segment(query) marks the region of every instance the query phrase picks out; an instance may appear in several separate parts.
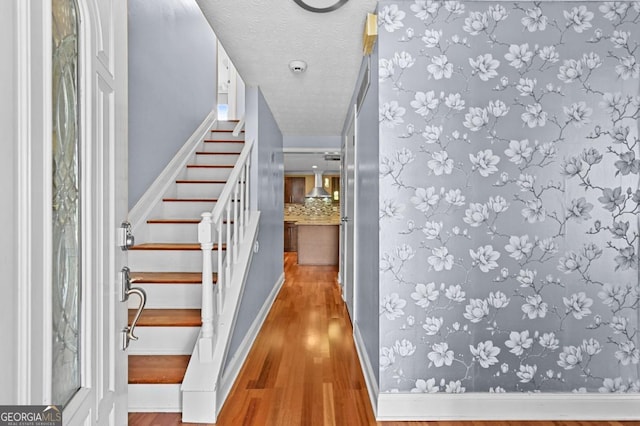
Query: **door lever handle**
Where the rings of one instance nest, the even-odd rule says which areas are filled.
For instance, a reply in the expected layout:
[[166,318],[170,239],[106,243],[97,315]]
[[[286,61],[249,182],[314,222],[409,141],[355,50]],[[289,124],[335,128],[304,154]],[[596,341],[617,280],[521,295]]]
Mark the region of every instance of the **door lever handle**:
[[130,295],[135,294],[141,299],[135,315],[131,324],[126,326],[122,331],[122,345],[121,343],[122,350],[127,350],[131,340],[138,340],[138,337],[134,335],[135,328],[144,308],[145,308],[147,297],[146,292],[141,288],[131,286],[130,273],[129,268],[125,267],[121,270],[121,301],[123,302],[128,301]]

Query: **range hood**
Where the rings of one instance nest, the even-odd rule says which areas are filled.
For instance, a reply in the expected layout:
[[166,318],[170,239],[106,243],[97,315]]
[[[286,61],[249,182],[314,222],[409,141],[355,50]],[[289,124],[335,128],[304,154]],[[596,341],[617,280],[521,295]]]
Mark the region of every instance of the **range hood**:
[[305,198],[329,198],[332,196],[323,188],[322,179],[322,172],[318,172],[314,172],[315,176],[315,185],[313,189],[307,194],[306,194]]

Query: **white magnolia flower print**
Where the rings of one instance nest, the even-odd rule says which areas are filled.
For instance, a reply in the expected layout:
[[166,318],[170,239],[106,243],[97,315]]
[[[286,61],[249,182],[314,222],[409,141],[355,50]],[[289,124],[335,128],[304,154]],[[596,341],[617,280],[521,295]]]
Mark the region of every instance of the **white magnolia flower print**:
[[466,388],[462,386],[462,384],[460,380],[455,380],[457,381],[451,381],[446,385],[445,392],[455,394],[460,393],[464,393],[466,389]]
[[424,117],[437,108],[439,104],[439,100],[434,91],[429,91],[427,92],[416,92],[414,99],[410,103],[411,107],[414,108],[415,112],[420,115]]
[[574,368],[582,362],[583,358],[582,351],[580,347],[572,346],[563,346],[563,352],[559,354],[559,359],[557,362],[558,365],[566,370],[570,370]]
[[526,202],[526,207],[522,209],[522,216],[530,223],[543,222],[546,218],[546,211],[541,200],[537,198]]
[[388,219],[399,220],[403,218],[402,212],[405,210],[405,204],[399,203],[393,199],[388,199],[383,201],[380,210],[379,215],[380,219]]
[[413,355],[416,351],[416,347],[413,343],[406,339],[396,340],[394,347],[394,352],[400,356],[405,357]]
[[571,295],[569,298],[565,297],[562,298],[568,313],[572,314],[574,318],[579,320],[586,316],[591,314],[591,310],[589,308],[593,305],[593,300],[586,296],[585,292],[579,292]]
[[625,317],[617,316],[613,316],[611,320],[609,325],[612,330],[614,334],[620,334],[626,332],[628,321]]
[[411,393],[438,393],[439,389],[434,378],[426,380],[421,379],[417,379],[415,383],[415,387],[411,389]]
[[405,108],[400,106],[397,101],[392,101],[383,104],[380,108],[379,113],[379,122],[389,128],[393,128],[397,125],[404,123],[403,117],[405,113]]
[[410,245],[406,244],[402,244],[401,246],[397,247],[394,249],[394,253],[397,258],[402,261],[407,261],[411,259],[415,256],[415,251]]
[[603,381],[602,387],[598,388],[600,393],[627,393],[627,386],[623,382],[622,377],[618,377],[614,379],[610,378],[605,378]]
[[450,270],[452,269],[454,262],[454,256],[447,251],[449,250],[445,247],[440,247],[432,249],[432,255],[428,257],[428,263],[432,266],[435,271]]
[[528,269],[524,269],[519,271],[518,275],[516,278],[517,281],[520,282],[520,287],[531,287],[537,274],[537,271],[533,271]]
[[392,4],[382,8],[378,15],[378,25],[384,27],[387,32],[393,32],[403,27],[404,27],[403,20],[405,17],[405,12],[399,9],[398,5]]
[[411,11],[415,13],[415,15],[418,19],[425,20],[436,13],[440,6],[440,2],[437,0],[415,0],[414,3],[410,7]]
[[548,305],[545,301],[544,303],[541,295],[537,294],[533,294],[535,295],[526,296],[524,305],[522,303],[521,309],[526,316],[530,319],[542,318],[546,317],[548,310]]
[[468,18],[465,18],[464,23],[463,30],[468,33],[475,36],[484,31],[487,30],[488,26],[489,26],[487,13],[481,12],[473,11],[469,13]]
[[568,274],[575,271],[579,271],[585,264],[585,260],[580,254],[573,251],[568,251],[570,252],[566,252],[564,256],[559,258],[558,265],[558,270]]
[[450,300],[454,302],[463,302],[465,299],[466,294],[462,289],[461,285],[455,284],[457,285],[451,285],[446,289],[445,293],[445,297]]
[[573,199],[567,207],[567,218],[572,219],[579,223],[591,219],[590,213],[593,209],[594,205],[586,201],[585,197],[581,197],[577,199]]
[[615,284],[605,283],[602,288],[602,289],[598,294],[604,305],[611,306],[615,303],[623,304],[622,303],[627,293],[626,288],[619,284]]
[[498,291],[496,292],[491,292],[488,297],[487,301],[489,305],[495,307],[493,308],[499,309],[506,308],[510,302],[510,298],[509,298],[502,292]]
[[453,362],[454,358],[454,351],[450,350],[446,342],[432,344],[432,351],[428,355],[428,359],[432,362],[435,367],[451,366]]
[[486,125],[487,125],[489,121],[488,112],[486,108],[476,107],[470,107],[467,114],[465,114],[465,120],[463,123],[463,125],[472,131],[478,131]]
[[465,5],[460,2],[456,0],[446,0],[448,1],[444,1],[444,6],[447,11],[451,14],[460,14],[464,13]]
[[395,354],[393,348],[387,347],[382,347],[380,355],[380,367],[383,371],[387,369],[392,366],[395,362]]
[[592,338],[588,339],[587,341],[587,339],[583,340],[583,342],[581,346],[583,353],[592,356],[596,355],[602,351],[602,347],[599,341],[596,340]]
[[473,165],[473,169],[478,171],[479,174],[484,177],[487,177],[494,173],[498,171],[496,166],[500,161],[500,156],[494,155],[492,149],[485,149],[487,150],[480,151],[474,156],[473,154],[469,154],[469,157]]
[[442,317],[436,318],[438,317],[426,317],[425,322],[422,327],[425,331],[427,335],[432,336],[438,334],[444,322]]
[[400,69],[406,69],[412,67],[415,63],[415,59],[409,52],[404,51],[400,52],[395,52],[393,59],[393,63]]
[[463,206],[465,203],[465,197],[460,189],[450,189],[445,195],[445,201],[450,204],[456,206]]
[[415,205],[416,209],[422,212],[426,212],[432,207],[438,204],[440,198],[439,194],[433,186],[428,188],[417,188],[414,193],[414,197],[411,197],[411,202]]
[[471,66],[473,75],[477,75],[483,81],[487,81],[497,76],[498,74],[497,70],[499,67],[500,63],[496,58],[495,60],[491,54],[487,53],[487,54],[477,56],[475,60],[469,57],[469,62]]
[[513,331],[509,333],[509,339],[505,342],[505,346],[511,349],[509,351],[517,356],[521,356],[524,352],[524,350],[531,348],[533,344],[533,338],[529,337],[529,330],[525,330],[521,332]]
[[582,75],[583,71],[582,66],[583,66],[582,61],[577,60],[573,59],[563,60],[563,65],[559,67],[558,79],[559,79],[565,83],[571,83],[574,81],[579,80]]
[[591,121],[589,118],[592,114],[593,110],[587,106],[584,101],[571,104],[569,107],[563,107],[563,111],[567,116],[569,120],[573,125],[577,127],[581,127]]
[[530,128],[541,127],[545,126],[547,118],[547,113],[542,110],[542,105],[538,103],[534,103],[536,104],[526,106],[525,112],[521,114],[521,118],[524,123]]
[[631,33],[626,31],[621,31],[615,30],[617,31],[614,31],[612,36],[610,36],[610,40],[613,44],[615,49],[616,48],[623,48],[627,46]]
[[528,257],[531,252],[533,248],[533,244],[529,240],[529,235],[524,235],[519,237],[517,236],[511,236],[509,239],[509,244],[505,245],[505,250],[511,254],[508,255],[516,260],[520,260],[525,257]]
[[388,320],[394,320],[404,315],[403,309],[406,305],[406,300],[402,299],[397,293],[391,293],[391,294],[384,296],[382,300],[380,310],[380,314],[384,314]]
[[538,55],[544,62],[554,63],[559,61],[560,57],[559,54],[556,49],[555,46],[544,46],[539,50]]
[[501,4],[497,4],[493,6],[490,6],[488,11],[489,15],[490,18],[497,22],[504,21],[502,20],[508,19],[507,18],[509,14],[506,8],[500,5]]
[[379,81],[382,82],[389,79],[393,76],[395,71],[393,61],[388,59],[381,58],[379,61]]
[[589,52],[591,53],[586,54],[588,53],[583,54],[582,61],[585,66],[588,70],[593,70],[600,67],[602,64],[602,60],[599,55],[593,52]]
[[442,30],[426,29],[422,40],[425,44],[427,48],[432,48],[438,46],[443,34]]
[[509,107],[502,101],[500,100],[496,100],[494,101],[490,101],[488,106],[488,110],[493,116],[498,117],[502,117],[507,115],[509,111]]
[[504,56],[511,66],[517,69],[521,68],[533,58],[534,52],[530,51],[528,43],[525,43],[520,45],[514,44],[510,45],[509,50]]
[[453,94],[453,93],[446,96],[445,101],[445,105],[449,108],[458,111],[464,110],[465,106],[465,102],[462,98],[460,93],[457,93]]
[[519,371],[515,373],[519,379],[521,383],[528,383],[534,380],[537,369],[537,365],[519,365]]
[[526,16],[521,19],[522,25],[526,27],[529,32],[544,31],[546,28],[548,20],[547,16],[543,15],[542,10],[538,7],[534,7],[526,10]]
[[439,176],[444,174],[447,175],[452,173],[454,165],[453,159],[449,159],[447,151],[441,151],[432,153],[432,160],[427,161],[428,167],[433,171],[434,175]]
[[499,347],[493,346],[493,342],[489,340],[483,342],[479,342],[476,347],[469,345],[470,351],[474,358],[479,363],[482,368],[488,368],[493,365],[497,364],[499,361],[497,357],[501,351]]
[[533,153],[533,148],[529,144],[529,139],[524,139],[522,140],[511,140],[509,143],[509,147],[505,151],[505,155],[510,158],[508,159],[512,162],[516,164],[520,164],[524,161],[528,161]]
[[491,245],[480,246],[476,251],[469,250],[470,255],[473,260],[474,265],[477,265],[482,272],[488,272],[498,267],[496,260],[500,258],[500,254],[497,250],[496,252]]
[[619,361],[621,365],[626,366],[630,364],[634,365],[640,363],[640,352],[633,342],[634,341],[627,341],[619,344],[619,350],[615,352],[615,356]]
[[520,78],[516,88],[520,94],[520,96],[533,96],[535,87],[537,83],[537,79],[524,78]]
[[538,343],[544,348],[551,350],[555,350],[559,348],[559,339],[554,335],[556,334],[552,332],[550,333],[545,333],[541,336],[539,338]]
[[640,75],[640,64],[637,63],[635,56],[628,56],[620,59],[620,63],[615,67],[616,72],[621,79],[627,80],[631,78],[637,79]]
[[463,220],[472,227],[478,227],[489,219],[489,214],[488,205],[481,203],[470,203],[469,208],[465,210],[465,216]]
[[411,294],[411,298],[415,300],[417,305],[423,308],[429,307],[430,302],[437,300],[439,292],[436,288],[436,284],[432,282],[425,285],[420,283],[415,286],[415,291]]
[[581,33],[587,29],[592,27],[591,21],[595,15],[590,11],[588,10],[586,6],[582,5],[581,6],[572,8],[571,11],[564,10],[564,16],[567,21],[567,26],[573,28],[577,33]]
[[465,306],[465,313],[462,315],[471,322],[476,323],[480,322],[481,320],[489,315],[489,306],[487,301],[483,299],[470,299],[469,304]]
[[609,19],[611,21],[615,21],[621,19],[625,14],[629,6],[627,2],[612,1],[614,2],[605,2],[599,6],[599,10],[603,13],[605,18]]
[[442,232],[443,222],[427,221],[424,226],[422,230],[428,240],[437,239],[440,235],[441,230]]
[[432,77],[436,80],[439,80],[443,78],[448,79],[452,78],[453,72],[453,64],[449,63],[446,55],[432,56],[431,63],[427,66],[427,70]]

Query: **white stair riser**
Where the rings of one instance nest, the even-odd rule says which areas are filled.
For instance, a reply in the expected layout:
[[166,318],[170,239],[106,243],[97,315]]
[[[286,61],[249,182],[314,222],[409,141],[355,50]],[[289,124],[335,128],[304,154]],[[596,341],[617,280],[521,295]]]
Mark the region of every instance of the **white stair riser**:
[[[201,308],[201,304],[202,284],[166,284],[134,284],[135,286],[143,289],[147,293],[146,309],[197,309]],[[134,309],[138,307],[139,299],[135,297],[130,297],[128,304],[129,309]]]
[[[129,253],[129,263],[131,270],[138,271],[161,272],[171,272],[175,271],[186,272],[202,272],[202,252],[199,250],[131,250]],[[213,261],[213,272],[216,272],[217,261]],[[217,260],[217,251],[213,251],[213,255]]]
[[211,165],[234,165],[237,161],[239,155],[206,155],[196,154],[196,164]]
[[218,198],[220,195],[224,187],[224,183],[176,183],[176,190],[177,198]]
[[129,355],[191,355],[200,329],[200,327],[147,327],[139,326],[135,328],[135,333],[138,338],[138,341],[131,341],[128,351]]
[[244,146],[244,143],[226,142],[204,142],[202,150],[206,152],[237,152],[235,153],[241,152]]
[[[149,233],[148,242],[190,242],[197,241],[198,237],[197,231],[198,225],[196,224],[175,224],[171,223],[167,224],[161,223],[153,223],[148,225]],[[223,238],[226,238],[226,227],[223,225]]]
[[201,217],[202,212],[211,212],[215,206],[215,202],[188,202],[184,201],[176,202],[175,201],[169,202],[164,201],[162,204],[163,213],[162,218],[196,218]]
[[187,171],[185,175],[185,179],[194,180],[224,180],[226,181],[231,173],[232,169],[231,166],[227,168],[187,168]]
[[180,384],[128,384],[128,412],[182,412]]
[[238,122],[236,121],[217,121],[216,129],[220,129],[233,130],[237,126]]
[[221,141],[230,140],[245,140],[245,134],[242,132],[240,133],[236,136],[233,135],[233,132],[221,131],[223,132],[212,132],[208,135],[206,136],[205,140],[223,140]]

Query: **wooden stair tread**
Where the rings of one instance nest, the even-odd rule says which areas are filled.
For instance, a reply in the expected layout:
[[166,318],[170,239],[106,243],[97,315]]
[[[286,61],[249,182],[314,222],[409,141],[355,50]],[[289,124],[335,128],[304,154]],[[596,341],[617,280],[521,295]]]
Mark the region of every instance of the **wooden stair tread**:
[[[231,133],[235,130],[233,129],[212,129],[211,132],[227,132]],[[244,133],[245,131],[244,129],[239,132]]]
[[197,150],[196,155],[239,155],[242,153],[238,152],[214,152],[202,151],[198,151]]
[[[157,219],[148,219],[147,222],[149,224],[197,224],[201,222],[202,218],[194,219],[189,219],[171,218],[163,219],[159,218]],[[226,224],[228,222],[226,219],[222,222]],[[231,223],[235,222],[232,219],[230,222]]]
[[185,167],[190,168],[233,168],[236,166],[234,165],[210,165],[194,164],[190,164]]
[[[158,327],[200,327],[202,323],[201,318],[201,309],[144,309],[137,323],[137,326]],[[128,315],[129,323],[132,322],[138,309],[128,309]]]
[[205,139],[204,142],[207,143],[238,143],[243,144],[246,142],[242,139],[224,139],[226,140],[220,139]]
[[226,183],[226,180],[184,180],[180,179],[182,180],[176,180],[176,183],[181,184],[222,184]]
[[[156,250],[160,251],[167,250],[183,250],[188,251],[197,250],[201,250],[201,245],[198,243],[144,243],[132,246],[129,250]],[[213,250],[217,250],[219,245],[214,243]],[[226,244],[223,244],[222,250],[226,250]]]
[[[131,272],[131,282],[138,284],[145,284],[149,283],[158,284],[202,284],[202,274],[199,272]],[[217,283],[217,274],[213,272],[213,282]]]
[[216,198],[163,198],[163,201],[168,202],[216,202],[219,200]]
[[128,355],[128,380],[129,384],[181,384],[183,380],[190,359],[190,355]]

